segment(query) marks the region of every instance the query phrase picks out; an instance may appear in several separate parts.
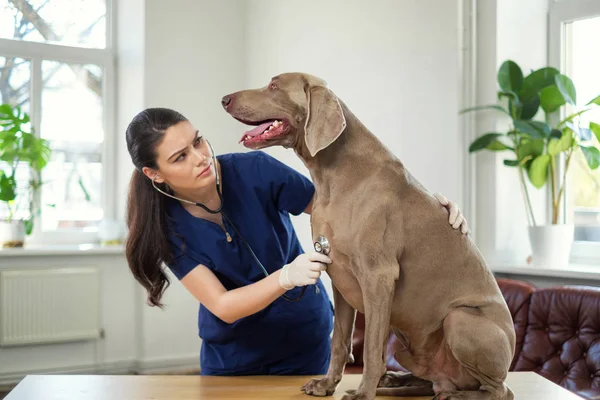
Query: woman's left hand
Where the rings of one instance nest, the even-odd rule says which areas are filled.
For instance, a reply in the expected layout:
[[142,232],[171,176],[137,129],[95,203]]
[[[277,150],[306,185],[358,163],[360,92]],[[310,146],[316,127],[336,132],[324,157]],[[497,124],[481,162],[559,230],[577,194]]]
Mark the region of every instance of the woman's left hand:
[[439,193],[435,193],[434,196],[449,212],[449,222],[455,230],[459,228],[463,234],[470,232],[468,226],[466,219],[460,210],[457,204],[453,202],[448,200],[446,197]]

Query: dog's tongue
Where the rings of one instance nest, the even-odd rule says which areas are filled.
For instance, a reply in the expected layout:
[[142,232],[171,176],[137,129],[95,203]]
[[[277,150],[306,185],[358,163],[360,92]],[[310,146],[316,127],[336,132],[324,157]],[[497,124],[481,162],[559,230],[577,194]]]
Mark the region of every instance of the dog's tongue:
[[271,122],[267,122],[260,125],[251,130],[246,132],[245,135],[247,135],[253,137],[257,136],[263,133],[272,123],[272,120]]

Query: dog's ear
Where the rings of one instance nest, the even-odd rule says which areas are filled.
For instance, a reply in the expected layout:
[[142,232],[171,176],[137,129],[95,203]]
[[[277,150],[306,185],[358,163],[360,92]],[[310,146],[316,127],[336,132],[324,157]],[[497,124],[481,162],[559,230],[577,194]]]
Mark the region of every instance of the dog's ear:
[[323,86],[314,86],[305,88],[308,99],[308,107],[305,128],[305,141],[311,156],[315,156],[318,152],[332,144],[341,134],[346,126],[346,122],[342,108],[337,98],[330,90]]

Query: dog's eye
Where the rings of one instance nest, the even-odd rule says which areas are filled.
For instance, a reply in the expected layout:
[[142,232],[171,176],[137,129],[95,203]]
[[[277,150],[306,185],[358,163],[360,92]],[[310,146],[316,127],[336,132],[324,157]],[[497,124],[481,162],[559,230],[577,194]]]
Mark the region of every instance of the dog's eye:
[[277,87],[275,83],[273,82],[271,82],[269,86],[270,91],[271,90],[273,90],[277,89]]

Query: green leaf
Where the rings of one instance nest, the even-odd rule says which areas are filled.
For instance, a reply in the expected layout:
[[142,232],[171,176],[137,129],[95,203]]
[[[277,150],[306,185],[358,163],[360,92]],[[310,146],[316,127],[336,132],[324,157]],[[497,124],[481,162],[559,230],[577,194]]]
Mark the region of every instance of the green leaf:
[[545,183],[547,179],[548,173],[548,166],[552,157],[548,154],[544,154],[537,157],[533,160],[529,169],[528,170],[528,175],[532,184],[537,188],[541,188]]
[[588,141],[592,139],[592,132],[591,130],[587,128],[583,128],[576,125],[572,122],[567,122],[566,124],[567,128],[571,130],[583,141]]
[[529,121],[515,120],[514,123],[515,128],[521,132],[530,136],[533,138],[546,138],[551,134],[551,129],[549,125],[540,121]]
[[504,165],[512,167],[515,167],[519,165],[519,161],[517,160],[510,160],[506,159],[504,160],[503,161]]
[[590,101],[585,105],[597,104],[595,105],[600,105],[600,95]]
[[554,139],[556,138],[551,139],[548,145],[548,153],[552,156],[557,156],[560,152],[568,150],[572,146],[573,142],[573,137],[570,131],[566,131],[560,139]]
[[525,120],[529,120],[533,118],[537,114],[540,104],[540,97],[536,95],[530,100],[523,102],[521,114],[521,118],[519,119]]
[[498,83],[501,89],[505,92],[518,92],[522,85],[523,81],[523,76],[522,72],[520,68],[514,61],[508,60],[503,63],[499,69],[497,77]]
[[591,110],[591,108],[587,108],[572,114],[564,118],[558,125],[559,128],[561,126],[572,120],[578,116],[583,114]]
[[551,139],[548,145],[548,152],[551,156],[555,156],[560,152],[559,147],[559,141],[560,140],[552,138],[554,139]]
[[589,128],[596,138],[599,143],[600,143],[600,124],[595,123],[590,121]]
[[556,85],[560,91],[567,102],[573,105],[576,105],[576,90],[574,85],[571,79],[564,75],[560,74],[555,77]]
[[523,138],[517,148],[517,158],[520,162],[529,156],[529,157],[534,158],[542,154],[544,150],[544,139],[533,139]]
[[563,134],[560,130],[556,129],[552,129],[551,133],[549,137],[552,138],[560,139],[561,138]]
[[579,146],[582,151],[587,161],[588,165],[590,169],[594,170],[600,166],[600,152],[597,148],[593,147]]
[[518,103],[519,103],[519,99],[516,93],[511,91],[499,91],[497,94],[498,100],[500,100],[503,98],[501,97],[506,97]]
[[85,187],[85,186],[81,177],[79,177],[78,182],[78,184],[82,190],[84,194],[85,199],[89,202],[91,199],[89,193]]
[[556,68],[546,67],[533,72],[524,79],[519,94],[520,98],[525,101],[530,99],[537,95],[541,90],[548,86],[556,84],[555,83],[554,77],[560,73]]
[[24,224],[25,230],[26,235],[30,235],[32,233],[33,229],[34,218],[33,217],[26,220],[24,220]]
[[14,200],[16,197],[16,182],[14,178],[6,175],[3,171],[0,171],[0,200],[6,202]]
[[600,141],[600,124],[594,123],[595,122],[590,122],[589,125],[590,130],[593,132],[599,143]]
[[580,139],[583,141],[588,141],[592,140],[593,134],[592,136],[592,132],[590,129],[586,128],[579,127],[579,131]]
[[[483,149],[496,150],[505,150],[509,148],[497,140],[497,138],[503,136],[503,134],[497,133],[488,133],[483,135],[478,138],[470,145],[469,150],[470,153],[478,151]],[[500,148],[502,146],[505,148]]]
[[558,87],[554,85],[548,86],[541,91],[540,96],[540,103],[543,110],[548,114],[549,114],[557,110],[566,103],[566,101]]
[[498,105],[488,105],[484,106],[480,106],[464,109],[459,112],[459,114],[462,114],[473,111],[478,111],[483,110],[494,109],[502,112],[510,116],[510,114],[507,110],[502,107]]

